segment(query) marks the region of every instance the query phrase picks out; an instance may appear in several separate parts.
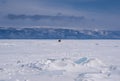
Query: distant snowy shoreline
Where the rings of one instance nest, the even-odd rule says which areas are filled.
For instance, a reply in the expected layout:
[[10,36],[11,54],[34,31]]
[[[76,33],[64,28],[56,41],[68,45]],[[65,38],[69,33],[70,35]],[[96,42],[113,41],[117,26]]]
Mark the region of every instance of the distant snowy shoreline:
[[19,29],[15,28],[7,28],[1,27],[0,30],[0,39],[120,39],[120,31],[115,31],[99,30],[83,30],[67,29],[47,28],[17,28]]

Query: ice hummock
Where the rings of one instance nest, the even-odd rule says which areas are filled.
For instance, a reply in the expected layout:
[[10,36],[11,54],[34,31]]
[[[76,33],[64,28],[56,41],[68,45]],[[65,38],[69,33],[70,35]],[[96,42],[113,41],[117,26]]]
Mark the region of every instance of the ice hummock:
[[[43,59],[38,61],[34,61],[29,63],[26,63],[23,61],[18,60],[16,63],[17,64],[10,64],[4,65],[4,67],[0,69],[0,75],[1,75],[0,79],[8,79],[3,81],[17,81],[13,79],[16,77],[17,74],[18,79],[23,80],[19,77],[26,76],[34,75],[41,76],[58,76],[60,77],[65,75],[66,76],[70,76],[67,74],[75,74],[76,76],[74,77],[75,81],[96,81],[96,79],[100,79],[100,80],[108,78],[110,76],[111,70],[110,71],[111,66],[108,66],[105,64],[100,60],[96,58],[80,57],[82,58],[77,59],[73,59],[75,60],[68,58],[54,59],[48,58],[43,60]],[[6,78],[7,77],[9,78]]]

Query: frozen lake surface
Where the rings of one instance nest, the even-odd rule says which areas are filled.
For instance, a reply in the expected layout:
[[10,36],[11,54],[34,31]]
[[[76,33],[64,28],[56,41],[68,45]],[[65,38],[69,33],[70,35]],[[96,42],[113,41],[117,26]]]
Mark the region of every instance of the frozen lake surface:
[[0,40],[0,81],[119,81],[120,79],[120,40],[61,40],[63,41],[59,42],[56,40]]

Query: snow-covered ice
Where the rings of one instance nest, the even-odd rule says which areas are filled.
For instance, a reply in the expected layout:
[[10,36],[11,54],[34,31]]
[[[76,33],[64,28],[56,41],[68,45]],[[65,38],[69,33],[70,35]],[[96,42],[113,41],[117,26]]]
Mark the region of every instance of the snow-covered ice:
[[120,40],[61,40],[63,41],[59,42],[56,40],[0,40],[0,81],[119,81],[120,79],[120,54],[119,56],[120,50]]

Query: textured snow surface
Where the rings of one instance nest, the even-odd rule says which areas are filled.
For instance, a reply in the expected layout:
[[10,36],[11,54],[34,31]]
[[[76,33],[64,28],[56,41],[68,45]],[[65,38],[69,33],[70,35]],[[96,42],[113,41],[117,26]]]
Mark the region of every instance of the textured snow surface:
[[120,79],[120,54],[119,56],[120,50],[120,41],[118,40],[62,40],[62,42],[58,42],[57,40],[0,40],[0,81],[119,81]]

